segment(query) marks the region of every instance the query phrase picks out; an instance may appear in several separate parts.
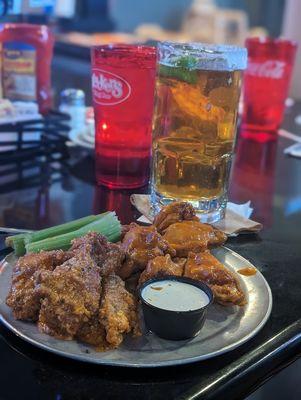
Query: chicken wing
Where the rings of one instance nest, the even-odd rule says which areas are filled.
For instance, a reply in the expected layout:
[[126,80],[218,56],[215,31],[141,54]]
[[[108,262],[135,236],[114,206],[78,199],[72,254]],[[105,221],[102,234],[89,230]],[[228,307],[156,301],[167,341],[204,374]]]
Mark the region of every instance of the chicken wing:
[[56,266],[61,264],[73,256],[71,252],[64,252],[61,250],[57,250],[58,251],[42,252],[35,254],[28,254],[22,257],[20,257],[13,271],[12,284],[6,300],[7,305],[12,308],[13,314],[16,319],[37,321],[40,308],[40,299],[35,290],[36,281],[41,271],[52,271]]
[[199,220],[196,216],[195,210],[191,204],[187,202],[173,202],[168,205],[163,207],[158,214],[154,217],[153,225],[157,228],[158,232],[162,233],[171,225],[178,222],[189,220],[194,220],[198,221]]
[[100,323],[104,326],[106,333],[106,339],[109,344],[114,347],[118,347],[123,340],[123,334],[133,331],[134,335],[139,335],[140,333],[137,310],[137,304],[134,296],[127,291],[123,280],[119,276],[111,275],[104,278],[103,287],[103,293],[101,301],[100,312],[99,311]]
[[222,264],[207,250],[203,252],[195,254],[196,253],[189,253],[187,261],[185,265],[184,276],[207,283],[213,291],[215,299],[217,302],[224,305],[228,305],[232,304],[241,306],[247,303],[244,293],[241,288],[238,280],[233,273]]
[[166,276],[168,275],[181,276],[183,275],[184,265],[187,260],[185,258],[172,260],[169,254],[164,256],[160,256],[156,257],[148,262],[146,269],[142,272],[140,276],[138,285],[140,286],[142,284],[146,281],[153,278]]
[[161,256],[165,254],[175,255],[175,251],[169,244],[157,231],[154,226],[140,226],[134,223],[131,223],[128,231],[125,235],[120,248],[126,252],[126,259],[120,270],[117,272],[124,280],[137,270],[143,270],[146,266],[149,260],[154,258],[157,256]]
[[88,321],[83,323],[76,334],[76,338],[81,341],[88,344],[96,347],[100,351],[109,350],[110,346],[106,340],[106,333],[104,327],[100,322],[99,317],[99,311],[97,311]]
[[194,221],[184,221],[172,224],[165,231],[163,237],[176,252],[177,257],[186,257],[190,251],[195,252],[199,252],[207,249],[211,247],[222,245],[226,241],[227,237],[223,232],[215,228],[210,225],[201,223],[198,219],[198,221],[192,220]]
[[82,324],[89,321],[93,315],[97,312],[99,305],[101,286],[100,270],[90,253],[79,253],[63,264],[59,266],[52,272],[45,271],[41,274],[40,283],[37,287],[37,293],[43,298],[40,311],[38,324],[41,331],[61,339],[71,340],[77,333]]
[[[116,244],[108,242],[106,238],[102,235],[98,234],[94,232],[92,232],[82,237],[75,239],[72,243],[71,251],[75,254],[80,251],[84,251],[85,252],[88,250],[93,258],[99,267],[101,276],[109,275],[120,269],[122,263],[125,257],[125,252]],[[89,251],[86,247],[89,246]]]
[[101,268],[98,264],[105,260],[107,253],[107,242],[105,238],[97,233],[91,232],[83,237],[74,241],[71,251],[73,252],[74,256],[63,264],[58,266],[53,272],[45,271],[41,273],[38,285],[35,290],[42,300],[38,324],[41,331],[62,339],[72,339],[79,331],[83,324],[91,322],[99,309],[101,289]]

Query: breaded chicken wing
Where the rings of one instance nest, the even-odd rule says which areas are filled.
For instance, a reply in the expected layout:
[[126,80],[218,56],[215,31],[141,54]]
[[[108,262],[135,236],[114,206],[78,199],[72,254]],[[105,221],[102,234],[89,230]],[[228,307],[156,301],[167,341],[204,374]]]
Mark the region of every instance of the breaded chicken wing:
[[133,331],[134,335],[139,335],[140,331],[138,322],[137,309],[137,304],[134,296],[127,291],[123,280],[119,276],[111,275],[103,279],[103,289],[100,310],[99,312],[100,322],[104,327],[106,332],[106,339],[108,343],[114,347],[118,347],[123,340],[123,334]]
[[[94,232],[90,232],[90,233],[80,238],[73,240],[71,250],[75,254],[81,251],[85,252],[89,251],[89,252],[99,267],[101,276],[109,275],[115,273],[115,271],[119,270],[122,263],[125,257],[125,253],[118,244],[111,243],[102,235],[98,234]],[[87,245],[90,245],[88,250]]]
[[73,256],[71,252],[64,252],[61,250],[56,250],[58,251],[41,252],[37,254],[28,254],[22,257],[20,257],[13,271],[12,284],[6,300],[7,305],[12,308],[13,314],[16,319],[37,321],[40,308],[40,299],[35,290],[36,281],[41,271],[52,271],[56,266],[61,264]]
[[90,253],[80,252],[63,264],[59,266],[52,272],[45,271],[41,273],[40,282],[36,290],[38,294],[43,299],[41,305],[38,324],[40,330],[45,333],[49,334],[61,339],[71,340],[78,332],[83,323],[88,322],[97,312],[99,305],[101,289],[101,284],[100,269]]
[[106,340],[106,333],[104,327],[100,322],[99,317],[99,311],[97,311],[88,321],[83,323],[76,334],[76,338],[81,341],[96,347],[100,351],[109,350],[110,346]]
[[41,331],[62,339],[71,339],[78,334],[81,327],[93,319],[97,313],[99,309],[101,290],[101,276],[102,266],[106,259],[109,245],[106,239],[102,235],[92,232],[79,239],[74,240],[71,250],[74,256],[51,272],[45,270],[40,276],[39,283],[36,288],[36,293],[42,298],[38,324]]

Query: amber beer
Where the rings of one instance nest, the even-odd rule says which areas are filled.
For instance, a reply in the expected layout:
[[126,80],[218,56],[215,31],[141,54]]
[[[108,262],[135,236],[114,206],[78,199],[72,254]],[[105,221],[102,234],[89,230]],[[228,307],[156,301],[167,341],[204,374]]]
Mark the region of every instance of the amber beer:
[[181,200],[190,201],[203,214],[203,218],[206,222],[217,220],[223,217],[227,199],[227,191],[236,127],[237,112],[240,93],[242,71],[245,67],[246,61],[246,53],[245,49],[228,46],[213,46],[197,44],[184,45],[168,43],[159,44],[159,63],[156,82],[156,93],[153,126],[152,200],[155,205],[168,203],[173,200]]

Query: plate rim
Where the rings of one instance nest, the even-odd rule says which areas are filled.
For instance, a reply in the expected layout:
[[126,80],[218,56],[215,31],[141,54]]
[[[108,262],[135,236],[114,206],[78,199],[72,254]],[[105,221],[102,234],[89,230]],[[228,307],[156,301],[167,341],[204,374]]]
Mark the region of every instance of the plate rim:
[[[271,289],[267,281],[261,272],[250,261],[231,249],[225,246],[220,246],[231,253],[236,257],[240,259],[244,262],[246,261],[254,267],[261,278],[268,293],[268,305],[266,313],[264,317],[254,330],[236,342],[220,349],[203,355],[179,359],[162,361],[147,363],[137,363],[130,361],[117,361],[98,358],[100,359],[89,358],[87,354],[77,354],[66,352],[62,350],[54,348],[48,345],[34,339],[21,332],[5,319],[0,311],[0,321],[11,331],[18,337],[32,345],[56,355],[77,361],[84,362],[96,365],[133,368],[152,368],[174,366],[185,365],[209,359],[229,352],[239,347],[251,339],[264,327],[270,316],[273,305],[273,298]],[[7,260],[8,257],[13,255],[13,253],[9,253],[0,263],[0,273],[5,263],[10,264]]]

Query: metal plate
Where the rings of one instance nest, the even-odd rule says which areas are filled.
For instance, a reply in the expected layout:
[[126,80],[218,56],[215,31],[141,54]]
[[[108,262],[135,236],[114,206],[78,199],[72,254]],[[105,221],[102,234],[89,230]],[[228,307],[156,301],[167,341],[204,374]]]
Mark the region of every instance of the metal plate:
[[[225,307],[215,304],[209,309],[207,319],[203,328],[198,336],[190,340],[182,341],[169,341],[161,339],[149,332],[136,339],[127,337],[118,349],[105,352],[97,352],[91,347],[75,341],[63,341],[39,332],[36,325],[32,323],[15,320],[9,307],[6,306],[5,301],[11,282],[12,267],[16,261],[14,255],[9,255],[0,266],[0,317],[3,323],[18,336],[36,346],[45,350],[70,358],[92,363],[108,365],[134,367],[155,367],[185,364],[207,359],[227,352],[241,345],[254,336],[264,325],[269,317],[272,306],[272,297],[270,288],[265,279],[259,271],[253,276],[246,277],[238,274],[243,288],[248,298],[248,304],[243,307]],[[213,251],[215,256],[232,271],[253,265],[241,256],[227,248],[221,247]]]

